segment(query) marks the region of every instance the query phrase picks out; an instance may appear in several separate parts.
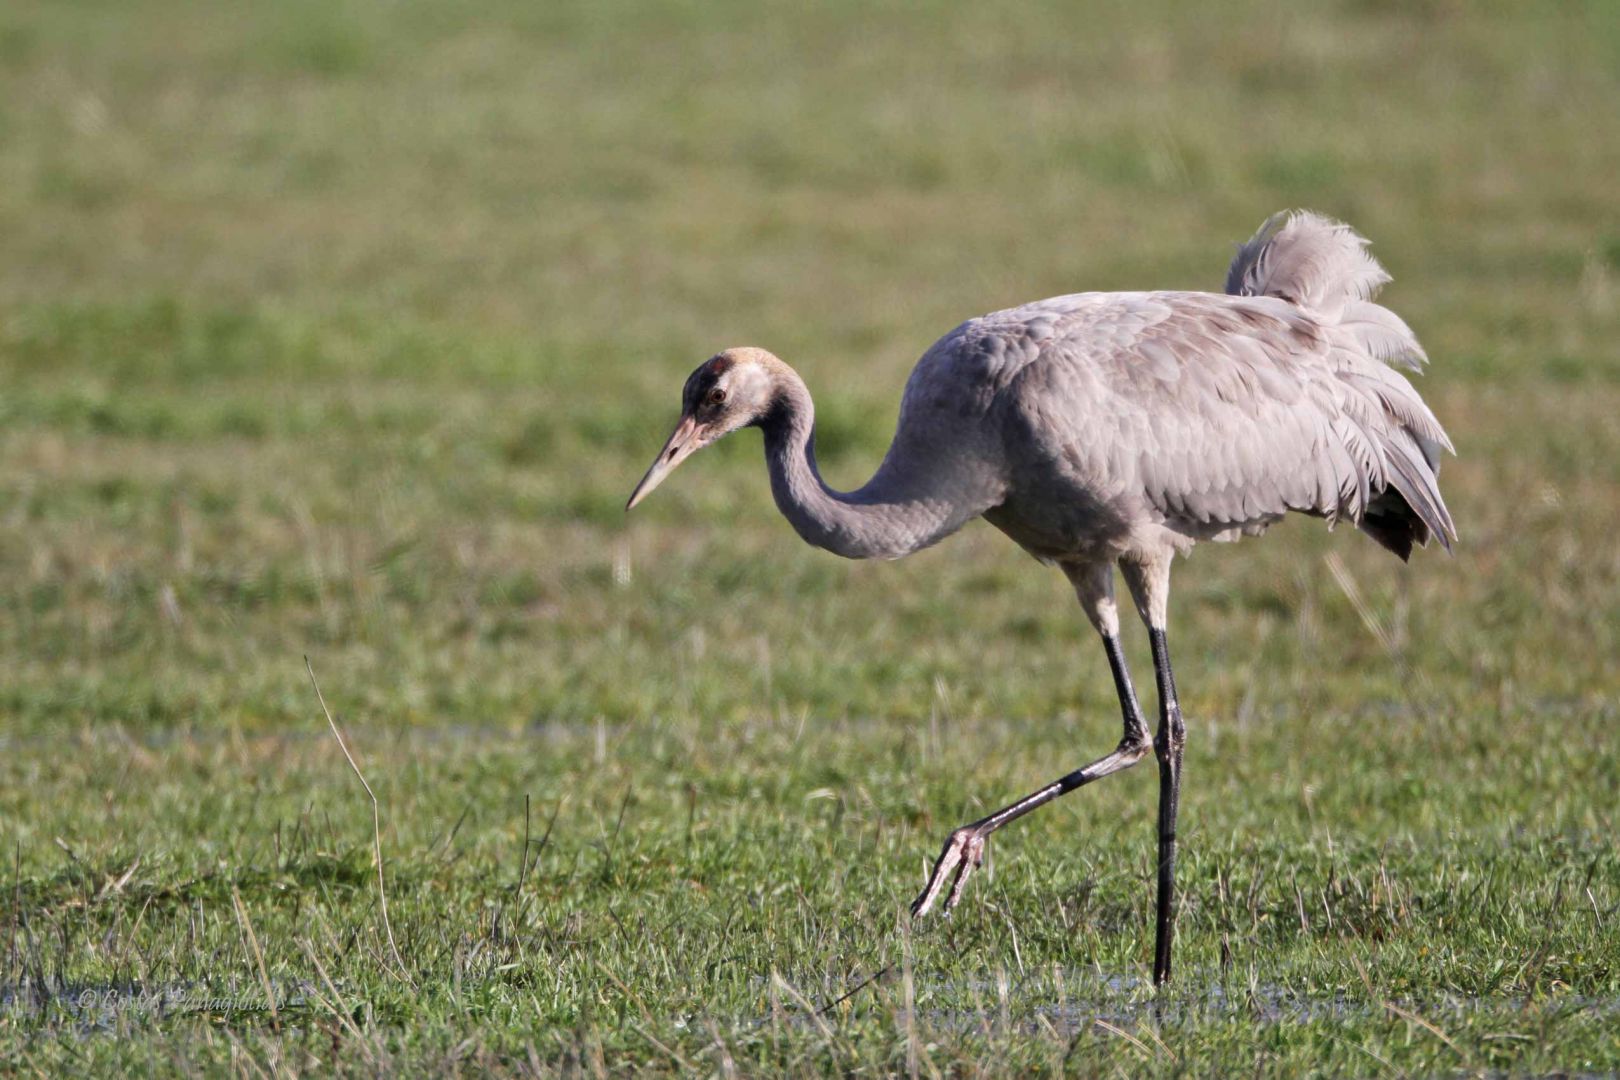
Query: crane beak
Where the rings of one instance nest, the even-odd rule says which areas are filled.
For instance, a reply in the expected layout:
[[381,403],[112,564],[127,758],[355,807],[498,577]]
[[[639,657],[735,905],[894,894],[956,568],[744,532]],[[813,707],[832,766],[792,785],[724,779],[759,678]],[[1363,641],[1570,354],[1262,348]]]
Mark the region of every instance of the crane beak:
[[683,416],[664,446],[630,497],[626,505],[627,512],[654,490],[680,463],[705,444],[699,435],[697,422],[690,416]]

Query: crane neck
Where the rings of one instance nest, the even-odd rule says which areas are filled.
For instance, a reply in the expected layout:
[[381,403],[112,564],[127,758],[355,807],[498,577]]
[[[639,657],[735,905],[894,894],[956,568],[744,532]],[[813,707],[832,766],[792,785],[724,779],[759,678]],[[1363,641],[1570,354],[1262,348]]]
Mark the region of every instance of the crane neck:
[[806,542],[850,559],[895,559],[942,540],[983,509],[952,504],[948,477],[941,475],[947,463],[918,461],[904,450],[899,432],[879,469],[865,485],[848,493],[829,488],[819,473],[814,446],[814,406],[810,393],[800,377],[784,364],[778,373],[772,407],[760,419],[773,494],[779,510]]

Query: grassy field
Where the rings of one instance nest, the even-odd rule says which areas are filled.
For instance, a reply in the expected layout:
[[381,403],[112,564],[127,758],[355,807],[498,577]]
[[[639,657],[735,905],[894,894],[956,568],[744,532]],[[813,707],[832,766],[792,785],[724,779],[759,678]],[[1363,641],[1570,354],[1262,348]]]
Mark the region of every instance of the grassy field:
[[[509,1072],[1267,1074],[1611,1074],[1620,1069],[1620,673],[1620,8],[1611,3],[1059,4],[317,3],[8,0],[0,18],[0,1072]],[[903,912],[947,830],[1112,746],[1118,718],[1103,656],[1062,582],[983,524],[901,564],[850,564],[803,546],[775,513],[752,433],[702,455],[627,520],[621,504],[672,424],[684,375],[719,346],[759,343],[795,363],[818,394],[822,461],[834,483],[858,484],[883,454],[908,365],[961,318],[1036,297],[1091,288],[1218,287],[1233,245],[1275,209],[1303,204],[1354,222],[1397,278],[1384,299],[1414,325],[1435,361],[1421,387],[1459,446],[1442,479],[1464,542],[1401,567],[1364,538],[1297,521],[1249,544],[1204,548],[1179,568],[1172,632],[1189,726],[1177,983],[1151,992],[1153,767],[1076,794],[996,837],[995,864],[948,923],[908,926]],[[306,654],[378,798],[396,964],[377,903],[370,804],[327,727],[303,663]],[[1127,634],[1139,684],[1151,670],[1136,627]]]

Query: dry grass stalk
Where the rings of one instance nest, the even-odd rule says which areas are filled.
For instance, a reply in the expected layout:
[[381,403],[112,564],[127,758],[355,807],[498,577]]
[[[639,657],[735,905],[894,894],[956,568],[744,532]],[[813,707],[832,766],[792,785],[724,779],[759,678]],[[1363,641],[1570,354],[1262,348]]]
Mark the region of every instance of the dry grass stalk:
[[374,831],[374,857],[377,874],[381,917],[387,939],[400,976],[408,985],[415,985],[399,951],[391,925],[388,908],[380,830],[380,810],[378,800],[351,752],[325,701],[309,659],[305,655],[306,668],[324,715],[341,750],[363,787],[371,803]]

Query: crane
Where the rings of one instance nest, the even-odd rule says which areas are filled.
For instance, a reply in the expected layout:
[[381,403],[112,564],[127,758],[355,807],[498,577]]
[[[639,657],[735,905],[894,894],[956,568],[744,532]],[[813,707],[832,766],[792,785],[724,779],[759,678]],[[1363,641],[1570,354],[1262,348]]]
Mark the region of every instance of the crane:
[[[1307,211],[1284,211],[1268,219],[1231,262],[1224,293],[1181,291],[1082,293],[1045,299],[965,321],[928,348],[907,380],[893,443],[870,481],[851,493],[832,490],[821,478],[815,458],[813,400],[797,372],[763,348],[730,348],[703,362],[685,382],[679,423],[627,502],[632,509],[693,452],[744,426],[761,428],[774,501],[804,541],[847,558],[895,559],[932,545],[979,516],[1067,577],[1085,614],[1102,639],[1123,714],[1123,735],[1114,750],[949,835],[912,910],[914,918],[955,907],[993,832],[1055,798],[1155,756],[1160,770],[1154,984],[1169,980],[1176,907],[1177,820],[1186,733],[1166,638],[1171,562],[1197,543],[1257,535],[1290,511],[1353,525],[1403,560],[1434,537],[1449,552],[1457,532],[1437,486],[1440,451],[1454,449],[1437,419],[1398,367],[1417,374],[1428,359],[1407,323],[1371,299],[1390,278],[1350,226]],[[1158,700],[1158,727],[1151,736],[1125,663],[1114,587],[1116,566],[1149,633]]]

